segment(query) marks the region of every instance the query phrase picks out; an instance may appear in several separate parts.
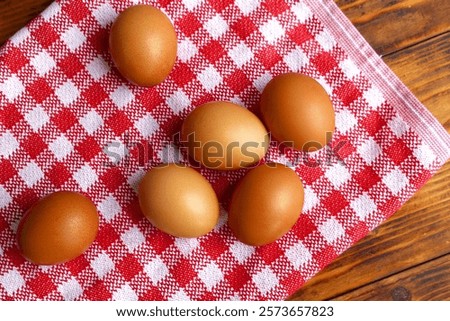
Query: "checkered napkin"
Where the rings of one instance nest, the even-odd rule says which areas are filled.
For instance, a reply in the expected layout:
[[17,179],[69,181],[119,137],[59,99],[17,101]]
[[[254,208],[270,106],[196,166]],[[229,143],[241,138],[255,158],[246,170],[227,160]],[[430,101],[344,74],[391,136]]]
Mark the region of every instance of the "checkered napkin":
[[[8,41],[0,51],[0,299],[7,300],[276,300],[285,298],[344,251],[390,216],[424,184],[449,157],[450,141],[448,134],[382,62],[331,0],[233,0],[167,0],[151,1],[87,0],[64,0],[56,2]],[[305,202],[302,215],[288,234],[274,243],[260,247],[247,246],[236,240],[227,226],[226,205],[233,187],[246,170],[224,172],[201,169],[201,173],[211,182],[223,205],[219,223],[209,235],[192,239],[174,238],[154,228],[140,213],[135,187],[147,169],[161,162],[185,158],[173,137],[185,117],[195,106],[213,100],[226,100],[238,103],[258,114],[259,96],[266,83],[274,76],[289,71],[303,72],[317,79],[331,96],[336,114],[336,131],[328,147],[310,155],[273,146],[265,159],[284,163],[294,168],[305,184]],[[95,202],[100,214],[100,229],[96,240],[85,254],[65,264],[44,267],[31,264],[19,254],[15,236],[18,223],[26,210],[41,197],[57,190],[82,191]],[[140,88],[125,81],[114,68],[107,48],[108,30],[118,13],[136,2],[153,4],[165,11],[175,24],[179,40],[178,60],[169,78],[154,88]]]

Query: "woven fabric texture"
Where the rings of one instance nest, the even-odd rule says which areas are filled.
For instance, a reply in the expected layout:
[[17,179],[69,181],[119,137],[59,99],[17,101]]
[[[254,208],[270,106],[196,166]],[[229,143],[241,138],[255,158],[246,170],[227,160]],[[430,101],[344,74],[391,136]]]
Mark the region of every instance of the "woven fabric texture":
[[[292,1],[288,0],[161,0],[157,1],[81,0],[62,0],[56,2],[11,38],[0,50],[0,300],[280,300],[285,298],[349,247],[388,218],[426,182],[449,157],[450,143],[448,134],[385,65],[331,0]],[[336,130],[329,145],[317,153],[307,154],[278,146],[274,141],[265,159],[284,163],[296,170],[305,185],[305,204],[298,222],[284,237],[269,245],[258,247],[247,246],[236,240],[227,226],[226,206],[233,187],[247,170],[220,172],[203,168],[199,170],[212,184],[223,205],[218,225],[206,236],[190,239],[174,238],[154,228],[140,212],[135,188],[146,170],[164,161],[188,161],[174,137],[187,114],[197,106],[208,101],[221,100],[236,102],[259,115],[258,102],[262,89],[273,76],[290,71],[301,72],[317,79],[331,96],[336,116]],[[21,256],[16,243],[17,225],[27,209],[40,198],[57,190],[79,191],[90,197],[100,211],[99,235],[85,254],[65,264],[44,267],[31,264]],[[124,80],[115,69],[108,51],[108,31],[117,14],[134,3],[150,3],[162,9],[175,24],[179,43],[177,62],[169,77],[161,84],[152,88],[139,88]]]

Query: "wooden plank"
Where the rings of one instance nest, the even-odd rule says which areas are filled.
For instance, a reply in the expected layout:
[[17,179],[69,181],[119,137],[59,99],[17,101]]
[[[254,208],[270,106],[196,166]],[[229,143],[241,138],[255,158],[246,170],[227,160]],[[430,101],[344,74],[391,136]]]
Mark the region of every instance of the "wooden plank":
[[385,55],[420,42],[450,30],[449,18],[450,14],[450,1],[446,0],[382,0],[378,1],[358,0],[334,0],[338,5],[366,39],[380,55]]
[[450,255],[446,255],[379,281],[333,299],[335,300],[381,300],[385,301],[390,300],[400,301],[407,300],[448,300],[450,297]]
[[0,0],[0,46],[11,36],[46,8],[54,0]]
[[384,57],[384,60],[388,65],[408,87],[435,116],[450,133],[450,31],[444,34],[436,37],[431,41],[427,41],[406,49],[394,54]]

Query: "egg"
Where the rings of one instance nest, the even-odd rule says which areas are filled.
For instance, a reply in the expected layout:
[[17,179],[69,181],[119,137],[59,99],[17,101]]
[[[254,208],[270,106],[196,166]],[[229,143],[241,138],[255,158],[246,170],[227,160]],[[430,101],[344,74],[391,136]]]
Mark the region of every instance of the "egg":
[[98,231],[99,219],[96,207],[90,199],[79,193],[67,191],[60,191],[51,194],[43,198],[30,208],[24,216],[21,221],[18,228],[18,245],[24,257],[35,264],[44,265],[52,265],[66,262],[75,258],[84,253],[95,239]]
[[267,163],[250,170],[239,182],[232,195],[229,208],[228,224],[237,239],[246,244],[254,246],[264,245],[275,241],[280,238],[289,231],[296,222],[302,210],[304,193],[301,180],[293,170],[279,163]]
[[116,19],[111,28],[109,38],[109,46],[111,55],[115,65],[121,74],[131,82],[137,85],[147,87],[156,85],[162,82],[168,75],[172,69],[176,60],[177,52],[177,36],[173,25],[167,16],[159,9],[150,5],[135,5],[124,10]]
[[260,104],[261,112],[265,123],[274,138],[288,146],[293,147],[298,150],[309,151],[319,150],[326,145],[335,129],[335,116],[331,100],[324,88],[314,79],[308,76],[297,73],[287,73],[276,76],[267,84],[262,93]]
[[138,191],[140,207],[145,217],[157,228],[173,236],[191,238],[198,237],[206,234],[212,230],[217,223],[219,216],[219,205],[217,197],[210,183],[199,173],[194,169],[181,164],[163,164],[149,170],[145,175],[139,185]]
[[185,146],[190,157],[204,166],[208,168],[220,170],[232,170],[247,167],[256,163],[266,154],[270,142],[268,134],[264,125],[257,116],[245,108],[230,102],[220,101],[213,101],[199,106],[192,111],[183,122],[181,130],[181,143]]

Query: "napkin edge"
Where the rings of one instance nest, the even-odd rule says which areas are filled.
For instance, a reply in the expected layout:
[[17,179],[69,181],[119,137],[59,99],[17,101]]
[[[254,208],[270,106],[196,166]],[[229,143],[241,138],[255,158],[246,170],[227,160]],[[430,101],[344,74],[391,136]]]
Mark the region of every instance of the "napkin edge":
[[[341,40],[347,53],[353,61],[357,62],[358,66],[366,77],[381,90],[384,97],[392,103],[393,107],[406,122],[416,130],[417,134],[426,142],[439,159],[442,165],[450,158],[450,136],[442,125],[388,66],[340,9],[333,0],[303,0],[309,7],[313,8],[314,13],[320,19],[327,29],[335,39]],[[341,36],[345,33],[345,37]]]

